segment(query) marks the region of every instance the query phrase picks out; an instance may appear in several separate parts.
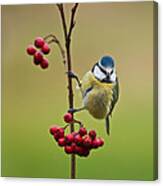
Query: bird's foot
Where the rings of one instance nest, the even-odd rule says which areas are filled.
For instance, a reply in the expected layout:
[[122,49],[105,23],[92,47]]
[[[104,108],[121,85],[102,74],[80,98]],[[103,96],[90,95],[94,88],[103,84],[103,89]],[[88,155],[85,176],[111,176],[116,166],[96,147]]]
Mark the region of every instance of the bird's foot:
[[72,108],[71,107],[68,111],[68,112],[73,114],[74,113],[79,112],[85,109],[85,107],[80,107],[82,108],[76,108],[78,109]]
[[71,108],[67,111],[72,114],[78,111],[77,109]]
[[81,87],[81,83],[78,77],[75,73],[71,71],[67,71],[66,73],[70,79],[71,78],[72,78],[76,80],[79,87]]
[[77,78],[77,76],[74,72],[70,71],[68,71],[65,73],[69,76],[67,77],[73,78]]

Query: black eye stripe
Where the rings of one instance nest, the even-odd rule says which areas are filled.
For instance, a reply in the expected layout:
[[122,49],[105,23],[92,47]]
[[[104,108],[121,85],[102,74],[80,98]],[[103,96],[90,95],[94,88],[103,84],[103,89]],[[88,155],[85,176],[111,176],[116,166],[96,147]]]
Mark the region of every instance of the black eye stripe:
[[93,74],[95,68],[96,64],[95,64],[92,69],[91,71],[92,71]]
[[113,69],[110,73],[111,75],[113,73]]
[[107,75],[107,72],[102,68],[101,67],[98,63],[96,64],[102,72],[106,75]]

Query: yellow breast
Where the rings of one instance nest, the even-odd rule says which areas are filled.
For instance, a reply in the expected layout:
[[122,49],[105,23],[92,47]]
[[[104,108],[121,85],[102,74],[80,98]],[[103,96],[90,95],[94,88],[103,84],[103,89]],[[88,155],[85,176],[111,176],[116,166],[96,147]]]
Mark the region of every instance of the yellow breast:
[[[101,119],[105,118],[109,111],[109,107],[112,99],[112,89],[114,85],[110,83],[111,84],[106,83],[102,83],[95,78],[92,73],[93,72],[89,72],[83,77],[82,82],[82,86],[81,91],[82,89],[83,99],[84,105],[91,115],[96,118]],[[92,87],[91,91],[87,92],[87,90],[91,87]]]

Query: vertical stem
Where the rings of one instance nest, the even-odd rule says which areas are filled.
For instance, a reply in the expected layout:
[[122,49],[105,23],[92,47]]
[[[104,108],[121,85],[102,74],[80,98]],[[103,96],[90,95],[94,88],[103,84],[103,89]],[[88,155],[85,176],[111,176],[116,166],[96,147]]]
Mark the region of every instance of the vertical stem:
[[[69,98],[69,108],[73,108],[74,106],[73,95],[72,80],[69,76],[68,78],[68,82]],[[66,44],[66,48],[67,58],[68,71],[71,71],[72,70],[71,59],[70,44],[71,43],[67,40]],[[75,179],[76,167],[76,159],[75,154],[72,154],[71,157],[71,179]],[[74,126],[73,122],[70,126],[70,128],[71,134],[74,130]]]
[[[71,53],[70,44],[71,42],[69,41],[71,41],[69,37],[67,37],[65,43],[66,48],[67,60],[67,65],[68,71],[72,71]],[[74,106],[73,93],[72,82],[72,78],[71,78],[68,76],[67,75],[68,81],[68,92],[69,96],[68,94],[69,102],[69,108],[73,108]],[[71,157],[71,179],[75,179],[76,167],[76,159],[75,154],[72,154]],[[74,132],[74,126],[73,122],[70,126],[70,131],[71,133]]]
[[[72,9],[71,16],[70,26],[69,31],[67,31],[67,27],[65,17],[64,11],[63,4],[57,4],[61,17],[64,34],[65,40],[66,55],[67,61],[67,65],[68,71],[72,71],[71,51],[70,47],[71,41],[71,36],[72,30],[75,24],[74,19],[77,7],[78,7],[78,3],[76,3]],[[68,76],[67,75],[68,81],[68,92],[69,108],[73,108],[74,106],[73,94],[72,79]],[[76,173],[76,159],[75,154],[72,154],[71,157],[71,179],[75,179]],[[74,130],[74,126],[73,122],[70,126],[70,128],[71,134]]]

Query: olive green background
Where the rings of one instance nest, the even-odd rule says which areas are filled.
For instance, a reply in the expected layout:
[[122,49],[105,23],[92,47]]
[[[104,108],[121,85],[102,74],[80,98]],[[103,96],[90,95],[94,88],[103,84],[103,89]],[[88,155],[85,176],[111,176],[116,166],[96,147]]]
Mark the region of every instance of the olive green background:
[[[81,4],[77,13],[76,20],[76,25],[73,35],[72,43],[73,69],[81,78],[85,74],[102,55],[111,55],[115,58],[117,67],[117,72],[120,82],[120,98],[111,118],[111,136],[109,137],[105,134],[104,121],[93,119],[86,111],[76,114],[77,118],[83,121],[87,128],[96,130],[99,136],[103,137],[105,141],[104,147],[91,152],[90,156],[86,158],[77,157],[77,178],[84,179],[118,179],[151,180],[155,179],[156,168],[155,161],[154,127],[157,126],[153,122],[154,118],[153,87],[153,56],[153,2],[139,2],[135,3],[109,3]],[[65,69],[61,61],[59,50],[56,46],[52,46],[52,50],[48,58],[50,61],[49,69],[45,70],[33,65],[31,57],[26,54],[26,47],[33,42],[36,36],[44,36],[50,33],[54,33],[63,41],[63,34],[59,15],[55,5],[51,4],[47,5],[7,5],[2,6],[2,176],[25,177],[64,178],[69,178],[70,172],[70,156],[64,153],[63,149],[59,148],[48,132],[49,128],[52,124],[64,125],[63,116],[68,109],[67,86],[67,80],[65,74]],[[75,98],[75,104],[77,108],[82,104],[80,92],[75,89],[76,86],[74,82]],[[68,20],[72,4],[66,4],[65,7],[66,16]]]

